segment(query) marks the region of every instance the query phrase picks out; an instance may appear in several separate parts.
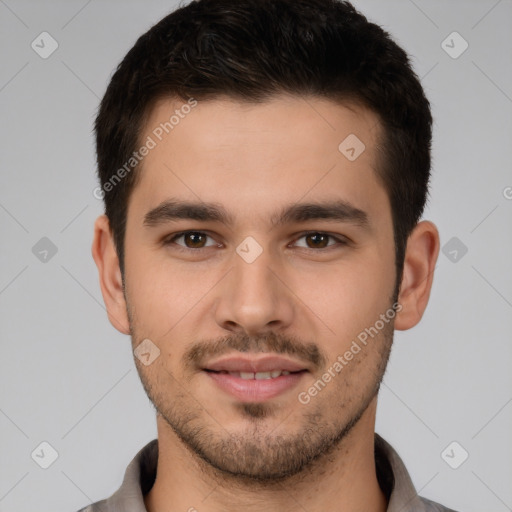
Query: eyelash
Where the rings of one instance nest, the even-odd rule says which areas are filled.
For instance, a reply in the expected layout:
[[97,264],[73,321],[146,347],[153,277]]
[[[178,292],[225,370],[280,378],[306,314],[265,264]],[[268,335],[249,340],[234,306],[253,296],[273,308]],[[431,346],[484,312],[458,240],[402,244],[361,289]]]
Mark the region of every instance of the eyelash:
[[[205,236],[214,239],[208,233],[201,231],[190,230],[188,231],[183,231],[175,234],[163,241],[163,245],[167,246],[171,245],[175,245],[175,247],[178,251],[191,252],[189,251],[198,252],[214,247],[215,245],[197,248],[189,248],[175,243],[176,240],[184,236],[184,235],[193,234],[205,235]],[[300,247],[303,249],[319,252],[323,252],[340,246],[344,246],[348,245],[348,241],[344,239],[322,231],[308,231],[302,233],[295,241],[295,242],[309,235],[323,235],[335,240],[337,244],[328,245],[326,248],[320,248]]]

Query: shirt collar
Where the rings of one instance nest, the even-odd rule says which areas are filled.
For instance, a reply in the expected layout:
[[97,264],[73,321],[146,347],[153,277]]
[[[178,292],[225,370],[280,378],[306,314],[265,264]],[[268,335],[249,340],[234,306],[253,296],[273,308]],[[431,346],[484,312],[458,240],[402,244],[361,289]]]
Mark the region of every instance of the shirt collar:
[[[376,433],[375,436],[375,456],[378,480],[381,487],[388,499],[388,505],[387,512],[415,512],[424,510],[424,503],[418,496],[405,466],[402,460],[392,446]],[[127,467],[121,487],[109,498],[105,502],[101,510],[107,512],[147,512],[144,503],[143,496],[151,489],[156,477],[158,454],[158,440],[154,439],[140,450]]]

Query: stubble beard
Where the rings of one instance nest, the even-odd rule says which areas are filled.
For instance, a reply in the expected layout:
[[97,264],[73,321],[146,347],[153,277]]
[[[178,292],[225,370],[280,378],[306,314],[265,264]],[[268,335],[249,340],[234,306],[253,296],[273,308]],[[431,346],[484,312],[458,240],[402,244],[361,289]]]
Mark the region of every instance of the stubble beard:
[[[234,405],[237,413],[245,425],[241,431],[230,432],[216,421],[213,411],[207,411],[187,389],[187,382],[178,382],[167,369],[160,367],[149,370],[138,362],[137,368],[145,391],[157,412],[197,461],[204,471],[213,471],[216,477],[245,485],[267,486],[280,484],[293,477],[303,478],[338,448],[357,424],[378,392],[389,358],[393,337],[394,322],[389,322],[370,343],[376,346],[365,346],[356,357],[361,357],[350,362],[333,381],[306,405],[297,402],[297,409],[288,417],[284,417],[277,427],[269,429],[268,421],[273,420],[280,412],[274,403],[238,403]],[[292,433],[282,434],[291,417],[299,418],[299,426]],[[366,380],[360,383],[353,378],[360,371],[365,371]],[[174,397],[170,398],[164,391],[175,389]],[[132,328],[132,342],[138,339]]]

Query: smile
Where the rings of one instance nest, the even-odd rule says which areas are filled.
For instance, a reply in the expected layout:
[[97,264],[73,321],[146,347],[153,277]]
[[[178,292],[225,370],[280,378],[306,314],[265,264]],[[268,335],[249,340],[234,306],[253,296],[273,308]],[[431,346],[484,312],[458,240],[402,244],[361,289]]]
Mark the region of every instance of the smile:
[[274,371],[258,372],[238,372],[232,371],[228,372],[226,371],[216,372],[221,373],[228,374],[232,376],[238,377],[245,380],[253,380],[251,379],[260,380],[273,379],[278,377],[282,375],[290,375],[291,372],[284,370],[272,370]]

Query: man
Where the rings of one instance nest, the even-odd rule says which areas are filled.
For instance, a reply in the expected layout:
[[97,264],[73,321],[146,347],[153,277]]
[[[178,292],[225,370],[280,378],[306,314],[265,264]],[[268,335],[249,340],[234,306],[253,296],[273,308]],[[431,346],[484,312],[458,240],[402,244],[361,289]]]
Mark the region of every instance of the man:
[[418,497],[399,455],[375,431],[377,396],[391,349],[394,329],[405,330],[417,325],[426,309],[439,249],[438,229],[429,221],[420,221],[428,192],[432,119],[428,102],[405,54],[380,27],[370,23],[347,2],[328,0],[198,0],[176,10],[142,36],[120,64],[103,98],[96,122],[98,168],[106,214],[96,220],[92,253],[99,270],[101,288],[111,323],[121,332],[131,336],[136,365],[145,390],[156,409],[158,437],[139,452],[127,469],[122,486],[112,497],[82,509],[87,511],[174,512],[266,511],[447,511],[445,507]]

